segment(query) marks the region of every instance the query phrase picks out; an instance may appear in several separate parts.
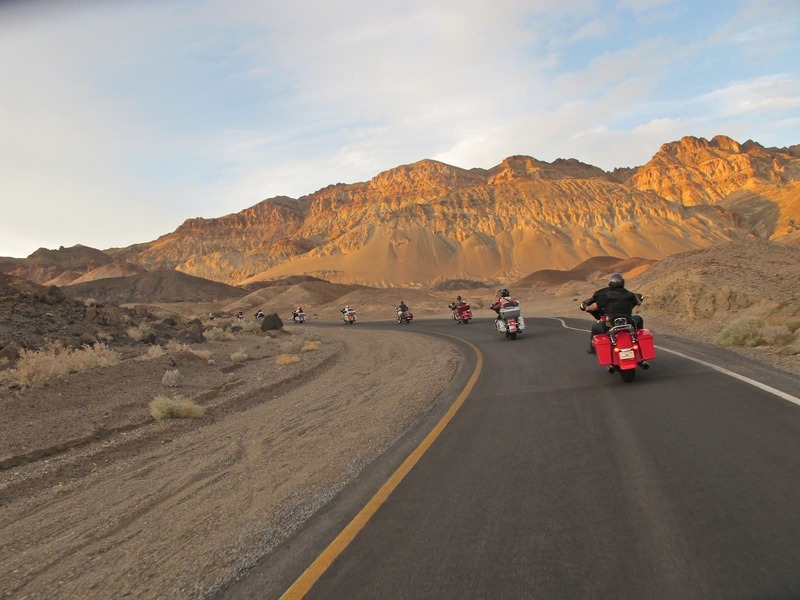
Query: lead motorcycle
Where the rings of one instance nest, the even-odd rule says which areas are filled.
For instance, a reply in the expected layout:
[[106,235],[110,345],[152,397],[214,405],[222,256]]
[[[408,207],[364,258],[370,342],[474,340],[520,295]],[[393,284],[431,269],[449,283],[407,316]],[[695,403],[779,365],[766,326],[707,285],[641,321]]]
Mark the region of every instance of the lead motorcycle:
[[403,310],[399,307],[395,307],[396,312],[397,322],[401,324],[406,323],[404,324],[409,324],[413,319],[413,315],[410,310]]
[[353,309],[343,309],[342,314],[342,319],[345,324],[356,324],[356,311]]
[[524,319],[521,315],[521,311],[518,302],[512,301],[514,305],[508,305],[499,309],[499,315],[495,322],[495,326],[498,332],[503,333],[509,340],[515,340],[518,334],[520,334],[526,329]]
[[303,324],[306,320],[306,316],[304,312],[302,311],[295,311],[292,313],[293,317],[293,322],[299,324]]
[[594,335],[591,342],[596,354],[599,365],[606,366],[609,374],[620,373],[622,380],[627,383],[634,381],[637,368],[648,370],[650,365],[648,361],[656,358],[652,333],[647,329],[637,329],[629,317],[618,317],[613,319],[602,315],[602,320],[609,327],[607,333]]

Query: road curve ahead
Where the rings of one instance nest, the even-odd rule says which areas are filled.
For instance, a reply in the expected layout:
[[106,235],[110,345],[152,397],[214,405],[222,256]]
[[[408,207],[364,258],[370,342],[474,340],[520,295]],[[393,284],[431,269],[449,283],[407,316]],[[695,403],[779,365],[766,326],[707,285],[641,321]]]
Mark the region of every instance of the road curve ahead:
[[[448,321],[416,321],[406,329],[458,336],[478,348],[484,362],[480,376],[454,417],[351,540],[337,542],[333,561],[306,577],[307,598],[576,598],[659,599],[800,598],[800,408],[790,400],[800,397],[800,378],[744,362],[734,355],[656,335],[656,344],[681,354],[659,351],[651,369],[629,384],[607,374],[585,350],[589,338],[587,321],[567,320],[568,329],[559,320],[527,318],[528,331],[514,342],[499,336],[488,319],[461,326]],[[241,581],[219,595],[223,598],[303,597],[304,585],[292,586],[369,500],[400,462],[391,452],[368,472]],[[783,397],[707,366],[720,365],[781,392]],[[408,336],[424,352],[424,338]]]

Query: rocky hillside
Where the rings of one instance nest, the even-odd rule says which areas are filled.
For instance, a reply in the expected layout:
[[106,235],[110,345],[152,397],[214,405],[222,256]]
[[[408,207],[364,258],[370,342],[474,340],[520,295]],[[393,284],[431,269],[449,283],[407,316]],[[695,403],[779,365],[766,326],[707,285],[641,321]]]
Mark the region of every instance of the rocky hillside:
[[268,199],[241,212],[213,219],[192,219],[156,241],[85,255],[83,267],[52,255],[74,250],[38,251],[26,260],[0,262],[0,268],[39,282],[69,283],[108,276],[109,271],[135,268],[176,270],[227,284],[259,286],[259,282],[305,274],[340,283],[380,286],[428,286],[453,280],[468,282],[513,281],[542,270],[568,270],[594,256],[638,257],[653,261],[677,253],[755,237],[800,245],[800,148],[770,149],[753,142],[739,143],[722,135],[709,140],[689,137],[665,144],[646,166],[609,172],[573,159],[544,162],[528,156],[512,156],[491,169],[464,169],[429,160],[390,169],[363,183],[333,185],[296,200],[283,197]]

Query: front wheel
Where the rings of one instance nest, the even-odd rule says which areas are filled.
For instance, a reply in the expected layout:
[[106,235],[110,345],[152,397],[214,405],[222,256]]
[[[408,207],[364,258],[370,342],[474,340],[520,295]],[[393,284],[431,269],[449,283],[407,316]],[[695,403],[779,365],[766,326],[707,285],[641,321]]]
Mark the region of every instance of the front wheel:
[[635,378],[636,373],[635,369],[631,369],[625,370],[620,371],[622,380],[623,382],[628,383],[633,382]]

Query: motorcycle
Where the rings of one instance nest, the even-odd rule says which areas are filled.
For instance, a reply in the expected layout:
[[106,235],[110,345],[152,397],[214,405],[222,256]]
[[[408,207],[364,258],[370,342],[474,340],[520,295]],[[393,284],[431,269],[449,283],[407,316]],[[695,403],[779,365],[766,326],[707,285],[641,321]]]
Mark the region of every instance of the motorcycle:
[[353,308],[343,312],[342,319],[345,324],[356,324],[356,312]]
[[395,309],[396,311],[397,322],[401,324],[404,323],[409,324],[413,319],[413,315],[410,310],[403,311],[399,307]]
[[298,324],[302,324],[306,321],[306,317],[304,312],[293,312],[293,322]]
[[495,326],[498,332],[503,333],[509,340],[515,340],[518,334],[522,333],[526,327],[518,303],[513,306],[508,305],[499,309],[499,315],[495,322]]
[[619,372],[623,381],[627,383],[634,381],[637,367],[647,370],[650,366],[648,361],[656,358],[652,333],[647,329],[638,329],[633,325],[632,320],[626,317],[618,317],[611,322],[610,318],[603,317],[611,326],[606,333],[594,335],[591,342],[596,354],[599,365],[607,367],[609,375]]
[[456,324],[468,324],[473,317],[469,304],[465,303],[459,305],[454,302],[448,305],[452,312],[452,317]]

